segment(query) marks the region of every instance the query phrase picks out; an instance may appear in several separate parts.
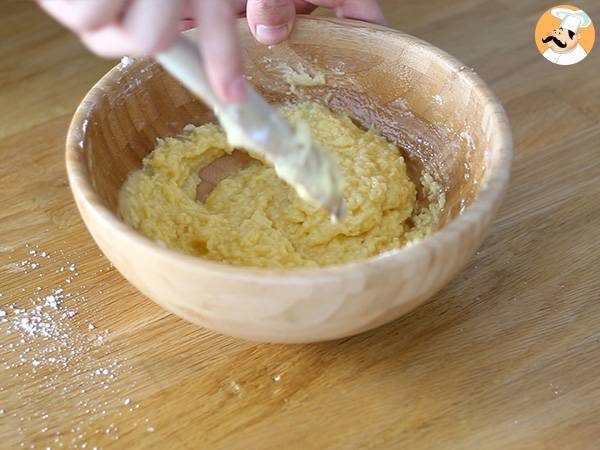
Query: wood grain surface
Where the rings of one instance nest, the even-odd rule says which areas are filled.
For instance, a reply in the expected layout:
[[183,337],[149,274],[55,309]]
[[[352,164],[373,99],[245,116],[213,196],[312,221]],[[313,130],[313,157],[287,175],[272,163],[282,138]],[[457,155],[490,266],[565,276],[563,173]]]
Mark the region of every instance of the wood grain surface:
[[[600,187],[600,51],[597,47],[585,61],[573,67],[552,66],[539,55],[532,40],[536,20],[549,3],[541,0],[383,1],[392,25],[434,43],[476,69],[502,99],[511,118],[516,146],[513,179],[506,201],[491,232],[470,265],[447,288],[406,317],[378,329],[346,340],[313,345],[258,345],[214,334],[169,315],[127,284],[100,253],[81,222],[67,185],[64,167],[64,137],[74,109],[90,86],[115,63],[94,58],[72,37],[25,0],[3,0],[0,11],[0,275],[0,448],[212,448],[234,449],[263,448],[501,448],[594,449],[600,441]],[[573,1],[599,22],[600,2]]]

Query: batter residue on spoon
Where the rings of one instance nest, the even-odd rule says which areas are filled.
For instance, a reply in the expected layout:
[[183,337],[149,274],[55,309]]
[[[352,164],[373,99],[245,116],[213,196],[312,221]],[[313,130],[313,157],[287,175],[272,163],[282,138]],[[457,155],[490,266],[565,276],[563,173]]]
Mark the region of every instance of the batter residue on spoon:
[[407,174],[405,163],[398,148],[374,132],[361,130],[347,117],[333,112],[317,103],[308,102],[282,108],[282,113],[292,123],[305,122],[310,126],[314,138],[334,156],[344,176],[347,217],[339,223],[331,223],[328,213],[301,200],[289,186],[278,178],[272,168],[258,161],[221,181],[203,203],[196,200],[196,189],[199,181],[198,172],[217,158],[232,152],[223,133],[216,125],[208,124],[191,129],[187,127],[185,137],[160,139],[155,150],[144,159],[143,168],[129,176],[121,191],[120,212],[126,222],[150,238],[161,241],[172,249],[211,260],[237,265],[276,268],[316,267],[340,264],[373,256],[422,238],[436,229],[444,202],[443,194],[431,177],[423,176],[431,204],[426,208],[419,208],[416,201],[416,187]]

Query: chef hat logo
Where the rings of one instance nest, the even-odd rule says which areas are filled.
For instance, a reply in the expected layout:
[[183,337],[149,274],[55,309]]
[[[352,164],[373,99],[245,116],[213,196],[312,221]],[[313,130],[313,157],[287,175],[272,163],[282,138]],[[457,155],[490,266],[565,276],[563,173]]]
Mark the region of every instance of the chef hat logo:
[[583,61],[593,49],[596,34],[593,21],[586,12],[574,6],[568,5],[557,5],[544,13],[538,21],[535,32],[535,43],[539,52],[547,60],[557,65],[572,65]]
[[560,28],[572,31],[576,34],[580,28],[586,28],[590,26],[592,22],[590,17],[582,10],[574,10],[563,8],[553,8],[550,13],[555,17],[561,20]]

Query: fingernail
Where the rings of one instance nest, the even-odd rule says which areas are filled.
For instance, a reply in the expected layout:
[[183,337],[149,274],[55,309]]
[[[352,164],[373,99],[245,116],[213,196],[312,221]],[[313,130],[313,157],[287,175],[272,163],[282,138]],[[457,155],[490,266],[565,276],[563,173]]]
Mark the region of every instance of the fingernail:
[[272,45],[280,43],[286,39],[289,31],[288,25],[277,25],[279,26],[264,25],[260,24],[256,26],[256,36],[257,40],[263,44],[268,45]]
[[240,78],[229,82],[226,86],[225,93],[226,97],[226,101],[230,103],[241,103],[245,99],[246,89],[246,83],[244,78]]

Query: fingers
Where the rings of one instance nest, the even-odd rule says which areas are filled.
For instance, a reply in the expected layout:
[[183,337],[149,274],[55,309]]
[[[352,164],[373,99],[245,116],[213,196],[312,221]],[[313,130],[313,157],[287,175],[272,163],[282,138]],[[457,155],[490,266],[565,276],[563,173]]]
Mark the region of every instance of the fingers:
[[177,22],[180,15],[181,0],[171,0],[167,3],[162,0],[128,0],[128,8],[121,20],[116,20],[100,29],[81,33],[80,37],[86,46],[99,56],[108,57],[120,57],[126,54],[132,56],[141,56],[154,54],[163,50],[173,43],[177,36]]
[[242,16],[246,14],[247,2],[247,0],[229,0],[231,1],[233,6],[234,14],[238,16]]
[[295,5],[293,0],[248,0],[246,13],[249,26],[251,31],[257,40],[266,45],[272,45],[280,43],[286,39],[293,26],[294,17],[296,12]]
[[312,4],[307,0],[294,0],[294,1],[296,8],[296,13],[299,14],[309,14],[313,12],[317,7],[316,5]]
[[[183,4],[181,16],[179,23],[179,31],[182,32],[197,27],[197,22],[195,18],[194,7],[194,0],[183,0]],[[228,0],[231,2],[235,16],[242,17],[246,15],[246,4],[247,0]]]
[[307,0],[312,4],[334,9],[338,17],[361,20],[367,22],[385,25],[387,24],[387,20],[381,8],[376,0]]
[[119,57],[125,54],[135,56],[153,54],[166,48],[175,40],[177,33],[177,21],[180,15],[182,0],[40,0],[40,4],[48,13],[79,34],[84,44],[98,55],[106,57]]
[[318,6],[334,9],[338,17],[351,18],[381,24],[388,24],[377,0],[248,0],[246,13],[250,30],[258,41],[267,45],[277,44],[285,40],[292,28],[296,12],[301,13],[310,13]]
[[178,21],[180,17],[182,4],[182,0],[132,0],[126,14],[121,23],[125,31],[136,44],[136,54],[141,55],[155,54],[169,47],[175,40],[178,34]]
[[83,43],[93,52],[99,56],[107,58],[119,58],[125,55],[134,55],[138,54],[138,48],[137,44],[121,26],[112,24],[102,28],[99,30],[81,34],[80,36]]
[[105,26],[118,19],[120,15],[126,7],[129,0],[40,0],[39,4],[49,14],[69,28],[80,33],[93,31]]
[[207,75],[217,95],[224,101],[228,103],[241,102],[245,97],[245,81],[243,77],[243,67],[242,54],[238,37],[235,12],[230,2],[222,0],[195,0],[195,16],[199,23],[197,34],[199,45],[205,61]]
[[194,11],[194,7],[193,0],[184,0],[181,8],[181,12],[179,24],[179,31],[181,32],[196,27],[196,23]]
[[387,20],[381,8],[376,0],[345,0],[336,10],[336,14],[340,17],[360,20],[383,25],[387,25]]

